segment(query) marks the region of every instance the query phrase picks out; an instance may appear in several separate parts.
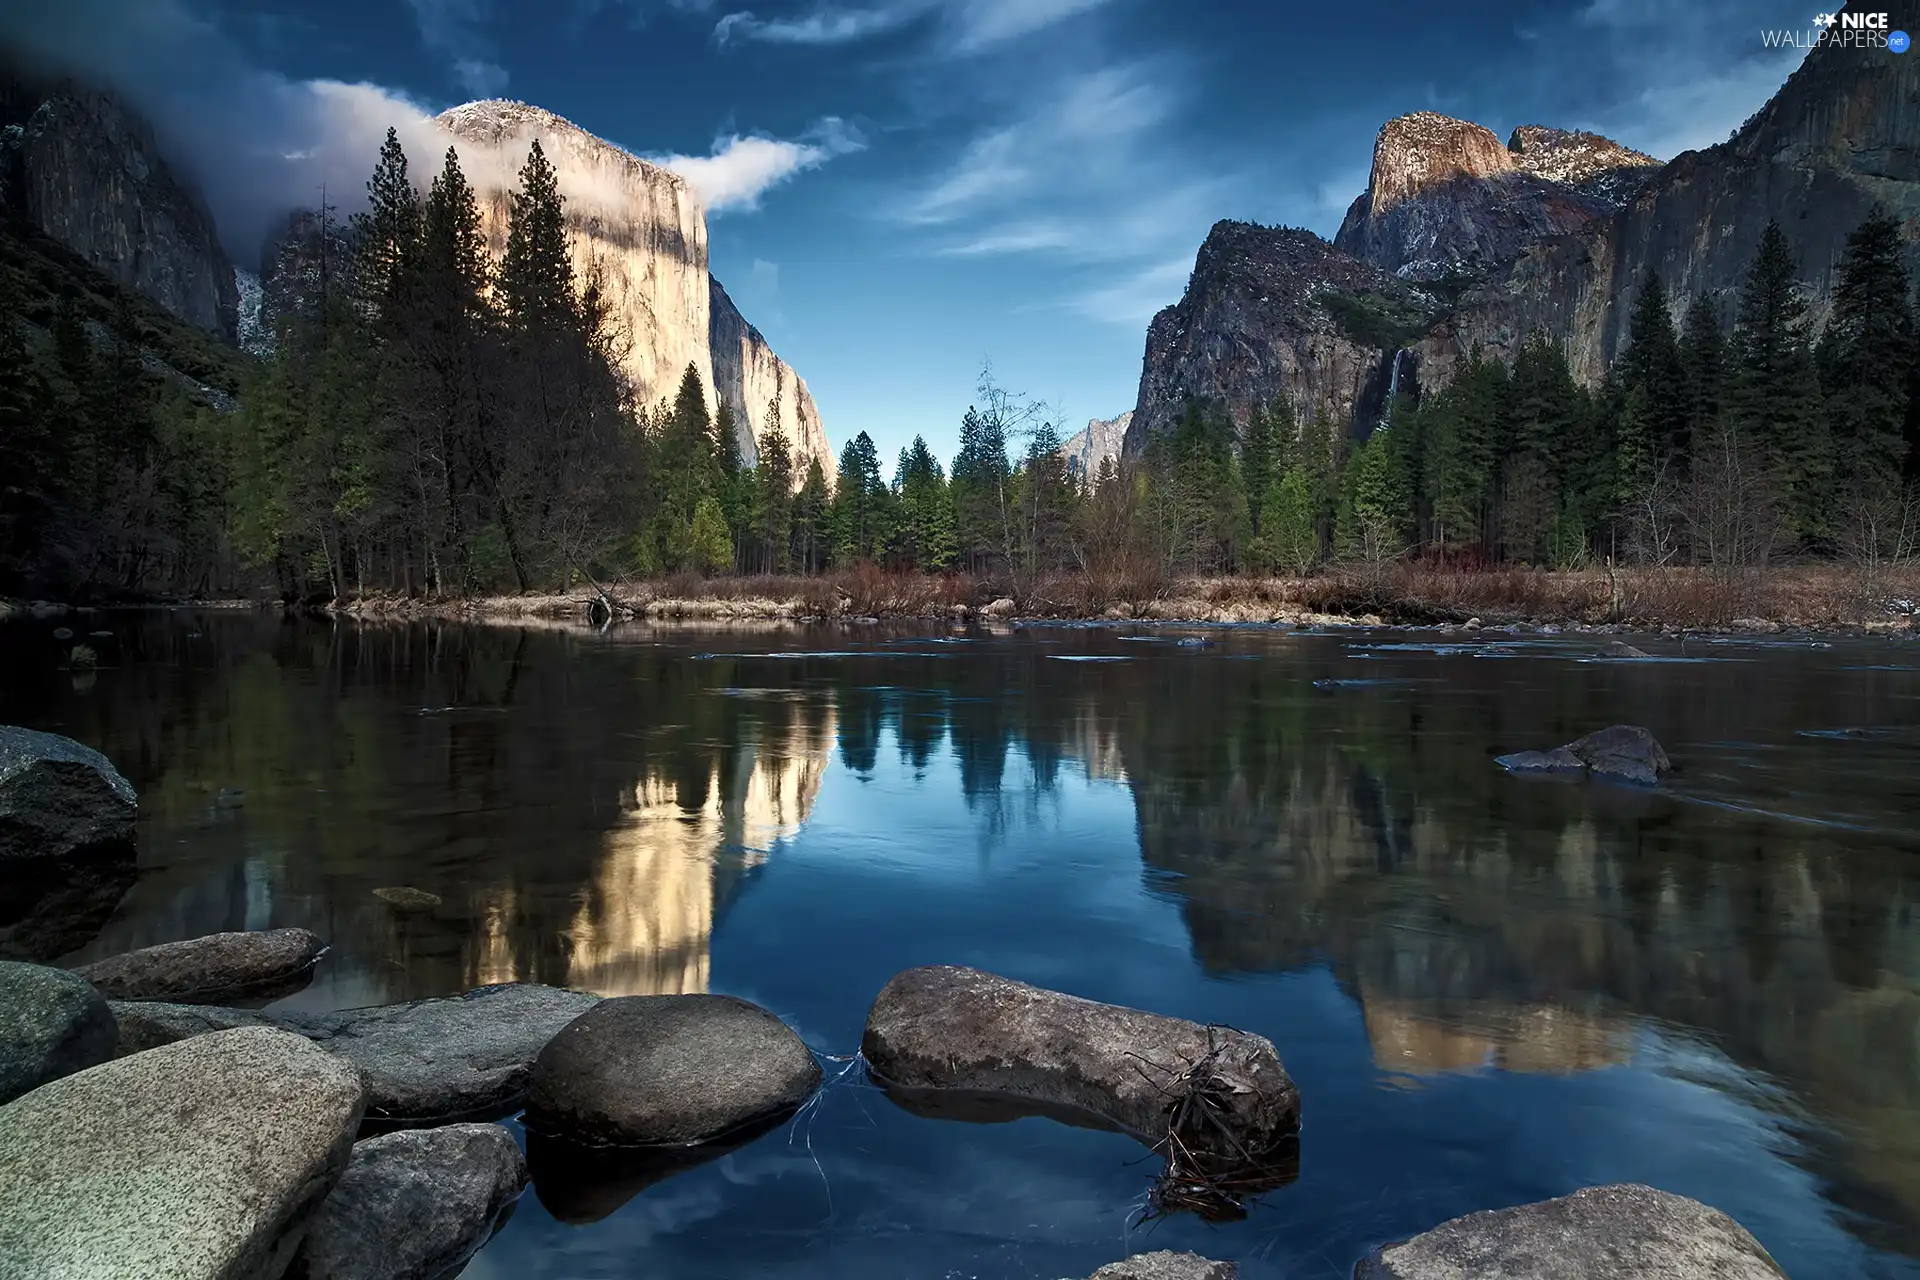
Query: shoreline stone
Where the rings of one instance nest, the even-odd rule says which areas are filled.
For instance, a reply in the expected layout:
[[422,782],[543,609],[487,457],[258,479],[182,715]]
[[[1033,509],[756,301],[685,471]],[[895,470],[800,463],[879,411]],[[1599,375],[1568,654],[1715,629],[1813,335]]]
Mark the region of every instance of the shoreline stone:
[[44,1084],[111,1060],[117,1035],[113,1017],[99,993],[81,978],[62,970],[0,960],[0,1104],[7,1103]]
[[496,984],[454,996],[318,1014],[281,1014],[216,1006],[114,1001],[110,1006],[119,1025],[119,1053],[124,1055],[216,1031],[237,1027],[274,1027],[297,1033],[359,1069],[367,1087],[367,1121],[403,1125],[504,1116],[522,1104],[534,1058],[554,1035],[601,999],[591,994],[533,984]]
[[132,840],[138,800],[133,788],[102,753],[64,736],[0,725],[0,957],[47,961],[88,943],[106,923],[137,875]]
[[1696,1280],[1785,1280],[1785,1273],[1752,1236],[1728,1215],[1691,1199],[1636,1183],[1591,1187],[1560,1198],[1457,1217],[1408,1240],[1378,1248],[1356,1265],[1353,1280],[1454,1280],[1468,1276],[1496,1276],[1512,1280]]
[[1216,1133],[1182,1135],[1195,1159],[1235,1169],[1270,1161],[1276,1168],[1297,1161],[1300,1098],[1273,1045],[1264,1037],[1054,992],[981,971],[957,966],[929,966],[900,972],[881,991],[869,1013],[861,1048],[877,1081],[921,1108],[947,1095],[964,1106],[985,1097],[1061,1120],[1081,1112],[1157,1148],[1167,1138],[1177,1101],[1193,1087],[1191,1072],[1201,1063],[1218,1082],[1233,1140],[1224,1144]]
[[530,1077],[526,1121],[528,1127],[581,1142],[615,1146],[687,1146],[708,1142],[796,1110],[819,1086],[823,1074],[811,1052],[791,1029],[768,1010],[732,996],[694,994],[621,997],[602,1001],[556,1034],[540,1051]]
[[94,1067],[45,1085],[0,1109],[0,1252],[10,1276],[127,1276],[135,1259],[141,1276],[245,1278],[281,1275],[300,1243],[310,1210],[328,1193],[346,1166],[365,1096],[355,1071],[298,1036],[263,1028],[246,1028],[208,1036]]
[[304,985],[326,945],[318,936],[305,929],[285,928],[261,931],[225,932],[148,947],[79,966],[74,972],[94,984],[107,998],[115,1000],[215,1004],[246,997],[288,993]]
[[1094,1272],[1088,1280],[1238,1280],[1239,1272],[1237,1265],[1231,1262],[1215,1261],[1193,1253],[1162,1250],[1132,1255],[1117,1262],[1104,1265]]
[[498,1230],[528,1182],[526,1163],[510,1132],[496,1124],[480,1123],[390,1133],[357,1143],[337,1185],[315,1212],[286,1280],[438,1280],[459,1270]]

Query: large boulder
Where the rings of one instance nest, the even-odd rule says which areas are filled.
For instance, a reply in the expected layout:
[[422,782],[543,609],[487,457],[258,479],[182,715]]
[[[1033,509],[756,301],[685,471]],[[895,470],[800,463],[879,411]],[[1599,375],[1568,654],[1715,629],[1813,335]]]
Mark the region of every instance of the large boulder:
[[1378,1249],[1356,1266],[1355,1280],[1458,1280],[1462,1277],[1499,1277],[1510,1280],[1784,1280],[1785,1275],[1760,1244],[1730,1216],[1690,1199],[1634,1183],[1587,1188],[1562,1198],[1458,1217],[1407,1241]]
[[355,1071],[300,1037],[260,1027],[212,1035],[91,1068],[48,1084],[0,1108],[0,1255],[8,1275],[75,1278],[138,1275],[156,1280],[243,1280],[281,1275],[297,1247],[308,1216],[344,1170],[361,1117],[362,1090]]
[[1094,1272],[1090,1280],[1237,1280],[1239,1272],[1235,1263],[1210,1260],[1192,1253],[1163,1250],[1133,1255],[1123,1260],[1103,1266]]
[[297,927],[261,931],[227,932],[153,946],[87,964],[75,971],[111,999],[131,1001],[162,1001],[216,1003],[242,998],[285,994],[305,984],[326,946],[317,935]]
[[117,1034],[113,1018],[102,996],[81,978],[57,969],[0,960],[0,1105],[46,1083],[112,1058]]
[[120,1001],[110,1005],[120,1028],[119,1053],[128,1054],[218,1030],[244,1026],[268,1026],[296,1032],[357,1067],[366,1084],[368,1120],[398,1124],[417,1124],[460,1118],[498,1118],[521,1106],[534,1058],[555,1034],[599,1001],[594,995],[533,984],[496,984],[455,996],[318,1014],[281,1014],[213,1006]]
[[527,1184],[526,1164],[512,1135],[497,1124],[459,1124],[389,1134],[359,1142],[340,1181],[314,1215],[287,1280],[432,1280],[454,1273],[490,1238]]
[[1653,734],[1640,726],[1614,725],[1549,751],[1525,751],[1497,757],[1496,763],[1513,773],[1579,773],[1643,785],[1654,785],[1673,765]]
[[822,1069],[799,1037],[773,1014],[749,1002],[723,995],[626,996],[602,1001],[560,1032],[540,1052],[532,1073],[525,1120],[528,1126],[583,1142],[622,1146],[686,1145],[709,1141],[798,1108],[821,1083]]
[[1172,1145],[1209,1173],[1242,1172],[1271,1161],[1276,1167],[1290,1162],[1300,1115],[1299,1095],[1272,1044],[1261,1036],[1074,997],[964,967],[936,966],[904,970],[886,985],[870,1010],[861,1048],[874,1074],[896,1099],[938,1103],[942,1094],[1010,1100],[1031,1112],[1116,1127],[1159,1149]]
[[102,754],[65,736],[0,725],[0,955],[47,960],[88,942],[103,925],[134,878],[133,833],[137,802],[134,789]]
[[101,753],[64,736],[11,726],[0,726],[0,867],[10,871],[18,864],[65,857],[94,846],[131,842],[138,801],[132,786]]

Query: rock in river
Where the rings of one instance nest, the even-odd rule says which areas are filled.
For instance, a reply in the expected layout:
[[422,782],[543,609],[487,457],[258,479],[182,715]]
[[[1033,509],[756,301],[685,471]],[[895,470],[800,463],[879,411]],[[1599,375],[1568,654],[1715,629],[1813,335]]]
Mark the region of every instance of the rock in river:
[[76,970],[111,1000],[218,1003],[250,996],[283,994],[304,984],[326,946],[319,937],[304,929],[287,928],[262,931],[226,932],[145,948],[85,965]]
[[497,984],[455,996],[319,1014],[275,1014],[203,1005],[116,1002],[111,1006],[120,1028],[119,1053],[128,1053],[235,1026],[269,1026],[297,1032],[358,1068],[366,1085],[368,1119],[406,1125],[458,1118],[492,1118],[514,1111],[524,1098],[532,1062],[549,1039],[600,1000],[595,995],[532,984]]
[[1598,656],[1607,659],[1641,659],[1650,656],[1645,652],[1630,644],[1616,639],[1610,641],[1603,647]]
[[1121,1261],[1105,1265],[1094,1272],[1090,1280],[1237,1280],[1239,1273],[1236,1264],[1206,1259],[1196,1254],[1163,1250],[1133,1255]]
[[48,1082],[104,1062],[113,1056],[117,1032],[109,1007],[94,988],[74,974],[40,966],[0,961],[0,1105]]
[[325,1196],[345,1167],[361,1116],[362,1088],[353,1069],[297,1036],[260,1027],[226,1032],[107,1063],[48,1084],[0,1109],[0,1254],[6,1275],[41,1277],[245,1278],[281,1275],[298,1244],[310,1210]]
[[340,1181],[315,1214],[286,1280],[434,1280],[454,1273],[490,1238],[526,1185],[528,1172],[518,1146],[508,1131],[496,1124],[457,1124],[439,1128],[393,1133],[359,1142]]
[[1498,757],[1496,763],[1513,773],[1542,773],[1583,772],[1600,777],[1646,785],[1656,784],[1661,774],[1671,770],[1671,761],[1650,731],[1638,726],[1616,725],[1595,732],[1551,751],[1526,751]]
[[133,788],[99,752],[59,735],[0,725],[0,956],[47,960],[87,943],[102,927],[135,877],[132,837],[137,800]]
[[821,1083],[821,1068],[800,1038],[773,1014],[747,1001],[720,995],[624,996],[603,1001],[561,1031],[540,1053],[532,1074],[526,1121],[529,1127],[587,1142],[622,1146],[681,1145],[705,1142],[798,1108]]
[[1379,1248],[1355,1268],[1355,1280],[1458,1280],[1462,1277],[1499,1277],[1506,1280],[1784,1280],[1785,1274],[1747,1231],[1726,1214],[1690,1199],[1635,1183],[1588,1188],[1561,1198],[1459,1217],[1402,1243]]
[[1086,1000],[964,967],[933,966],[906,970],[887,983],[870,1010],[861,1048],[874,1073],[895,1097],[913,1104],[939,1104],[942,1094],[986,1096],[1024,1104],[1030,1112],[1091,1119],[1159,1146],[1175,1124],[1176,1106],[1204,1091],[1219,1108],[1216,1123],[1179,1134],[1193,1156],[1225,1170],[1280,1159],[1299,1129],[1300,1096],[1272,1044],[1258,1035]]

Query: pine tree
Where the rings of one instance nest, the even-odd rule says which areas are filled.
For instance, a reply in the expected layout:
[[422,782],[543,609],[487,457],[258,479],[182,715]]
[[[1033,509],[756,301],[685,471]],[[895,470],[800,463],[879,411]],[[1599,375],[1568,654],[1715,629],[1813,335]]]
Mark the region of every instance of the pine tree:
[[[791,452],[784,434],[775,426],[771,425],[761,435],[758,448],[758,461],[751,475],[755,488],[754,520],[763,572],[786,573],[790,564],[794,501],[793,470]],[[766,418],[770,424],[778,422],[777,399]]]
[[939,572],[951,567],[955,556],[952,497],[941,466],[922,437],[917,435],[909,448],[902,449],[897,462],[895,484],[901,516],[900,551],[909,565],[924,571]]
[[1848,237],[1834,292],[1833,308],[1816,356],[1835,453],[1846,479],[1845,502],[1885,503],[1900,487],[1906,450],[1904,431],[1916,338],[1900,225],[1885,209],[1877,209]]
[[1506,385],[1505,370],[1498,362],[1486,360],[1477,349],[1449,387],[1437,397],[1428,414],[1427,482],[1436,542],[1443,548],[1463,548],[1483,543],[1491,509]]
[[1561,347],[1541,332],[1524,343],[1516,355],[1509,380],[1507,441],[1500,465],[1500,531],[1505,556],[1538,564],[1548,561],[1562,506],[1560,449],[1573,433],[1578,394]]
[[1004,554],[1008,514],[1008,484],[1011,475],[1004,424],[997,413],[980,411],[971,405],[962,419],[959,450],[953,461],[951,486],[959,552],[970,571],[984,572]]
[[576,318],[575,280],[565,232],[564,195],[559,191],[557,175],[535,138],[519,175],[519,187],[510,197],[507,241],[498,276],[497,287],[502,309],[509,321],[523,330],[543,331],[572,326]]
[[870,436],[863,430],[844,447],[840,457],[838,480],[831,507],[834,559],[843,564],[851,564],[874,557],[880,552],[883,531],[881,519],[885,486],[881,476],[876,449]]
[[813,573],[825,568],[831,552],[832,540],[830,495],[819,457],[810,458],[805,479],[795,498],[793,521],[794,563],[802,572]]
[[394,128],[389,127],[373,174],[367,183],[368,209],[352,217],[359,293],[374,314],[391,317],[404,309],[407,278],[416,265],[423,215],[420,198],[408,176],[407,160]]
[[1733,340],[1728,410],[1736,416],[1740,434],[1755,441],[1761,451],[1766,479],[1775,492],[1792,531],[1803,543],[1819,545],[1829,533],[1832,464],[1831,435],[1820,401],[1818,382],[1808,345],[1806,307],[1798,289],[1795,263],[1783,230],[1771,221],[1763,232],[1757,254],[1743,282]]
[[1632,433],[1623,438],[1623,485],[1630,488],[1645,482],[1647,476],[1657,467],[1686,448],[1686,404],[1677,337],[1673,327],[1669,297],[1660,276],[1650,273],[1636,296],[1629,318],[1627,344],[1614,365],[1615,380],[1623,395],[1637,394],[1638,409]]
[[1266,553],[1275,568],[1303,577],[1320,558],[1316,503],[1312,481],[1303,465],[1295,465],[1270,487],[1262,503],[1262,524]]
[[1699,296],[1690,301],[1679,342],[1681,377],[1689,444],[1718,415],[1725,392],[1727,353],[1718,306],[1709,297]]

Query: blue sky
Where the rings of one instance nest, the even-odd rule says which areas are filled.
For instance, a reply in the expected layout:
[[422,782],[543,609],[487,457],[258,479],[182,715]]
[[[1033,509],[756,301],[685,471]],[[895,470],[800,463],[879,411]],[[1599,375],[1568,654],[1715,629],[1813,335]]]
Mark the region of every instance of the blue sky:
[[[1522,122],[1593,128],[1662,158],[1722,139],[1778,86],[1801,55],[1761,47],[1761,28],[1808,26],[1807,5],[1759,0],[1303,5],[1265,0],[468,0],[79,0],[36,16],[48,43],[125,80],[216,188],[223,185],[220,130],[255,130],[249,148],[305,156],[312,148],[274,141],[272,127],[299,131],[299,95],[326,81],[379,89],[373,101],[436,110],[482,95],[532,101],[640,154],[674,157],[708,192],[713,269],[748,316],[810,384],[836,448],[864,428],[888,458],[919,432],[946,458],[985,360],[1003,385],[1049,402],[1067,428],[1132,407],[1149,316],[1179,298],[1200,239],[1220,217],[1303,225],[1330,236],[1366,177],[1374,131],[1391,115],[1427,108],[1482,122],[1503,136]],[[216,190],[215,209],[237,225],[244,197]]]

